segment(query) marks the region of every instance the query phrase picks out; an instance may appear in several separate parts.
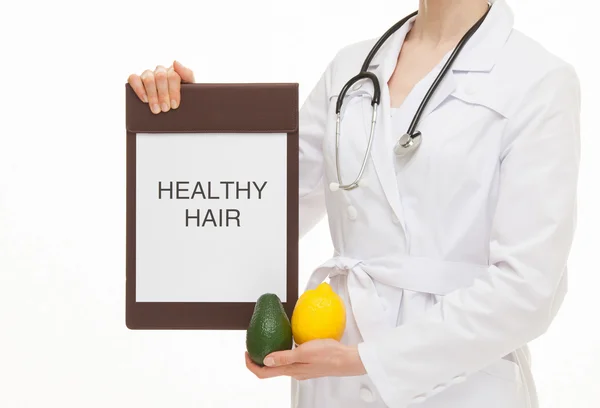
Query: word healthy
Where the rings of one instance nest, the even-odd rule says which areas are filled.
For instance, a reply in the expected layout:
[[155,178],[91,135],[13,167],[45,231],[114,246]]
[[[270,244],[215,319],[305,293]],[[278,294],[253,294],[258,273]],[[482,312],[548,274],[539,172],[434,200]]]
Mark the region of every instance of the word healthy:
[[[222,181],[215,183],[209,181],[205,183],[198,181],[194,183],[187,181],[171,181],[167,183],[158,182],[158,200],[191,200],[195,199],[210,200],[239,200],[262,199],[263,190],[267,184],[266,180],[260,186],[254,181],[243,182],[237,181]],[[185,216],[185,227],[191,226],[202,227],[206,226],[221,227],[225,227],[234,226],[241,227],[240,210],[235,208],[204,209],[198,208],[194,210],[186,209]]]

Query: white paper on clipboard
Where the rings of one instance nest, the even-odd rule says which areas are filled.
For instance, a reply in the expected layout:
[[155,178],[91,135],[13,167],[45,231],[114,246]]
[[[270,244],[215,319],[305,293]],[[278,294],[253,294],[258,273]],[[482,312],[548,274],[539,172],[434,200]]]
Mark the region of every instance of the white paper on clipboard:
[[136,302],[253,302],[264,293],[276,293],[282,302],[286,302],[287,194],[287,133],[247,133],[239,134],[217,133],[137,133],[136,184]]

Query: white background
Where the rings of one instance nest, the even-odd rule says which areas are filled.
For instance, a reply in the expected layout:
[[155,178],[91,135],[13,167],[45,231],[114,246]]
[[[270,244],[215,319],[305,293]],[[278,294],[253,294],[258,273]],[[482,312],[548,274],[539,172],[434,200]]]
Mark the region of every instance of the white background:
[[[263,293],[273,293],[286,303],[287,193],[287,133],[220,134],[137,134],[136,181],[136,301],[141,302],[255,302]],[[223,226],[214,226],[210,221],[203,227],[202,223],[208,210],[212,210],[215,222],[219,225],[219,210],[223,211]],[[201,183],[206,196],[220,199],[203,199],[200,193],[191,198],[197,182]],[[163,190],[172,182],[173,200],[168,192],[163,191],[161,200],[157,197],[159,180]],[[240,191],[238,200],[235,184],[230,184],[228,191],[221,181],[240,182],[240,187],[250,191]],[[231,208],[239,211],[239,222],[234,217],[227,226],[227,212]],[[180,196],[191,199],[177,199],[177,181],[187,181]],[[196,217],[200,210],[200,219],[190,218],[186,227],[186,214]],[[260,194],[252,181],[261,189]]]
[[[335,52],[348,43],[380,35],[397,20],[416,8],[417,0],[342,0],[116,1],[90,2],[57,0],[3,2],[0,14],[0,72],[2,80],[0,96],[0,408],[41,407],[144,407],[213,408],[238,406],[264,408],[289,406],[288,379],[257,380],[243,367],[244,332],[133,332],[126,329],[124,320],[125,212],[125,153],[124,84],[128,74],[178,59],[195,69],[197,80],[207,82],[299,82],[302,102]],[[600,402],[600,342],[597,295],[600,278],[596,259],[600,201],[598,190],[600,127],[598,123],[598,10],[595,0],[508,0],[516,13],[516,26],[577,67],[583,87],[581,193],[579,228],[570,263],[570,294],[550,331],[532,345],[534,368],[543,408],[599,406]],[[331,248],[325,221],[301,242],[300,283],[302,288],[310,271],[329,256]]]

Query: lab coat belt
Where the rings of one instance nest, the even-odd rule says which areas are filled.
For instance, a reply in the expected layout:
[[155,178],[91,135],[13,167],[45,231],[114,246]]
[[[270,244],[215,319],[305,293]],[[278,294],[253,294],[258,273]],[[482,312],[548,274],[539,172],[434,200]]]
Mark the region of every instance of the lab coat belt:
[[390,325],[385,322],[385,314],[375,286],[375,281],[398,288],[418,292],[445,295],[459,288],[468,286],[480,275],[487,271],[488,265],[470,263],[438,260],[407,255],[397,255],[360,260],[342,255],[336,255],[325,262],[315,269],[309,280],[306,289],[314,289],[328,277],[333,277],[337,275],[347,275],[348,294],[356,322],[364,340]]

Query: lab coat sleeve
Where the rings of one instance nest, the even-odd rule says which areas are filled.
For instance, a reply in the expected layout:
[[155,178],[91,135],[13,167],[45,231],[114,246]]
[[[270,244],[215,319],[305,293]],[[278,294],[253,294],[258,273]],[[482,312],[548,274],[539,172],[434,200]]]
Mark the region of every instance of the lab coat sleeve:
[[324,176],[324,169],[322,147],[322,143],[325,136],[328,111],[332,72],[335,58],[329,64],[317,83],[313,88],[301,108],[299,114],[299,233],[300,239],[313,228],[324,216],[326,211],[323,180]]
[[417,320],[394,328],[374,339],[358,344],[359,353],[367,372],[389,408],[404,408],[415,398],[423,400],[440,390],[489,365],[544,333],[558,310],[566,290],[566,266],[576,224],[576,196],[580,150],[579,120],[580,94],[579,81],[571,66],[564,64],[543,76],[527,93],[514,116],[509,119],[505,133],[505,148],[501,157],[498,199],[492,224],[489,270],[470,286],[449,293]]

